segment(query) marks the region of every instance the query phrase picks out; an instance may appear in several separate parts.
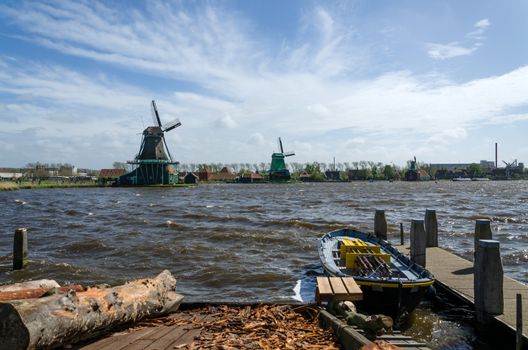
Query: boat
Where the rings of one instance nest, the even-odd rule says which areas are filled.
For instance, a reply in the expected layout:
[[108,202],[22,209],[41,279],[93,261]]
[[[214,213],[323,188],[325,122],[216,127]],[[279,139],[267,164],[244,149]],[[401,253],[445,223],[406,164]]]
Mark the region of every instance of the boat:
[[452,181],[471,181],[471,178],[457,177],[458,178],[453,178]]
[[434,284],[434,276],[426,269],[412,261],[387,242],[371,234],[349,229],[339,229],[326,234],[320,239],[319,254],[321,262],[326,274],[337,277],[353,277],[362,290],[364,299],[358,303],[358,308],[370,313],[384,314],[399,320],[407,318],[420,302],[426,292]]

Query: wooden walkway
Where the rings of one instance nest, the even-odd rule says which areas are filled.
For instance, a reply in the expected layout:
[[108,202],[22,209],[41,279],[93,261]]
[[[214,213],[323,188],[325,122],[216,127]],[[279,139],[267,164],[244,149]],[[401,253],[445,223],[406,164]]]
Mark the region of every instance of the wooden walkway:
[[287,305],[265,304],[254,306],[232,306],[222,305],[197,307],[190,304],[191,308],[179,311],[167,317],[140,322],[129,329],[112,334],[103,339],[97,340],[88,344],[74,344],[73,349],[94,350],[158,350],[191,349],[289,349],[338,350],[340,345],[335,342],[332,332],[321,328],[317,322],[318,308],[301,305]]
[[[473,263],[441,248],[435,247],[427,248],[426,257],[426,268],[434,275],[438,282],[444,285],[454,291],[461,297],[471,303],[474,303],[474,284]],[[522,294],[523,304],[523,336],[527,340],[528,330],[528,321],[526,318],[528,315],[528,286],[505,276],[503,283],[504,307],[504,314],[494,317],[500,322],[505,324],[515,331],[516,327],[516,294]],[[405,254],[409,254],[409,247],[402,246],[395,247]]]

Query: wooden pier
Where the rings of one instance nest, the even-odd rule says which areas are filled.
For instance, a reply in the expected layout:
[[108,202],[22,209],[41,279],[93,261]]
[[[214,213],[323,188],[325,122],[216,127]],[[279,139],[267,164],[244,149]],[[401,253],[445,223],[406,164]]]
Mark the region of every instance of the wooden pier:
[[[426,268],[435,276],[437,285],[470,304],[474,304],[474,270],[473,263],[441,248],[435,247],[426,248],[427,263]],[[494,317],[496,321],[506,326],[515,334],[516,328],[516,295],[521,294],[524,301],[522,313],[528,316],[528,286],[512,279],[504,275],[503,283],[504,313]],[[528,326],[528,322],[523,322],[523,343],[527,345]],[[410,251],[408,246],[396,246],[403,254],[409,254]]]

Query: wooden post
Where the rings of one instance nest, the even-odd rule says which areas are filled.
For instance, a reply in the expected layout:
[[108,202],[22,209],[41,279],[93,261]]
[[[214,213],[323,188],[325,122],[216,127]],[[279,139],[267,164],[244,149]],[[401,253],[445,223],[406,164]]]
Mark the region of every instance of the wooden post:
[[504,306],[503,303],[503,270],[500,253],[500,242],[492,240],[479,240],[479,243],[474,264],[474,284],[475,306],[477,318],[477,322],[485,324],[491,321],[490,315],[499,315],[503,313]]
[[387,240],[387,224],[385,216],[385,211],[383,210],[376,210],[375,212],[374,225],[374,232],[377,238],[384,239],[382,240]]
[[400,223],[400,243],[403,247],[404,243],[404,232],[403,223]]
[[28,255],[27,232],[27,228],[17,228],[14,235],[13,254],[13,270],[17,270],[22,269],[27,265],[28,261]]
[[424,220],[418,220],[414,219],[411,221],[410,240],[410,248],[411,260],[420,265],[424,267],[426,266],[426,238],[424,226]]
[[490,220],[484,219],[477,219],[476,222],[475,226],[474,243],[474,247],[475,255],[476,257],[476,252],[479,248],[479,240],[483,239],[484,240],[491,240],[492,238],[492,233],[490,224]]
[[523,335],[522,304],[522,294],[516,294],[516,350],[521,350],[522,348]]
[[436,211],[427,209],[425,213],[425,220],[426,242],[426,247],[438,247],[438,224],[437,220]]

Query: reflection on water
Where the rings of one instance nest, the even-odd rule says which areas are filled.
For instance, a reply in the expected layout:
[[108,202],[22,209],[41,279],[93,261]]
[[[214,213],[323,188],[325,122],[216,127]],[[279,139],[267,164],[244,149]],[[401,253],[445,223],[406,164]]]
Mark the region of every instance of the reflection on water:
[[[528,241],[528,181],[511,182],[440,182],[436,183],[376,182],[330,183],[314,184],[204,185],[188,188],[113,188],[24,190],[0,193],[2,207],[0,249],[0,284],[39,278],[53,278],[62,283],[121,283],[128,279],[153,275],[166,268],[178,277],[178,288],[189,301],[280,301],[293,300],[295,295],[310,296],[305,290],[294,290],[299,281],[313,287],[313,274],[318,268],[317,241],[325,232],[345,226],[371,231],[375,209],[386,209],[390,241],[399,242],[399,223],[403,222],[407,232],[411,219],[422,218],[426,209],[436,209],[439,222],[439,241],[441,246],[471,260],[475,219],[484,217],[493,220],[494,238],[500,240],[505,272],[515,278],[527,283]],[[434,316],[425,308],[415,313],[415,329],[430,336],[425,339],[437,348],[464,349],[472,340],[471,332],[446,315]],[[9,271],[13,231],[20,226],[29,227],[30,269],[14,272]]]

